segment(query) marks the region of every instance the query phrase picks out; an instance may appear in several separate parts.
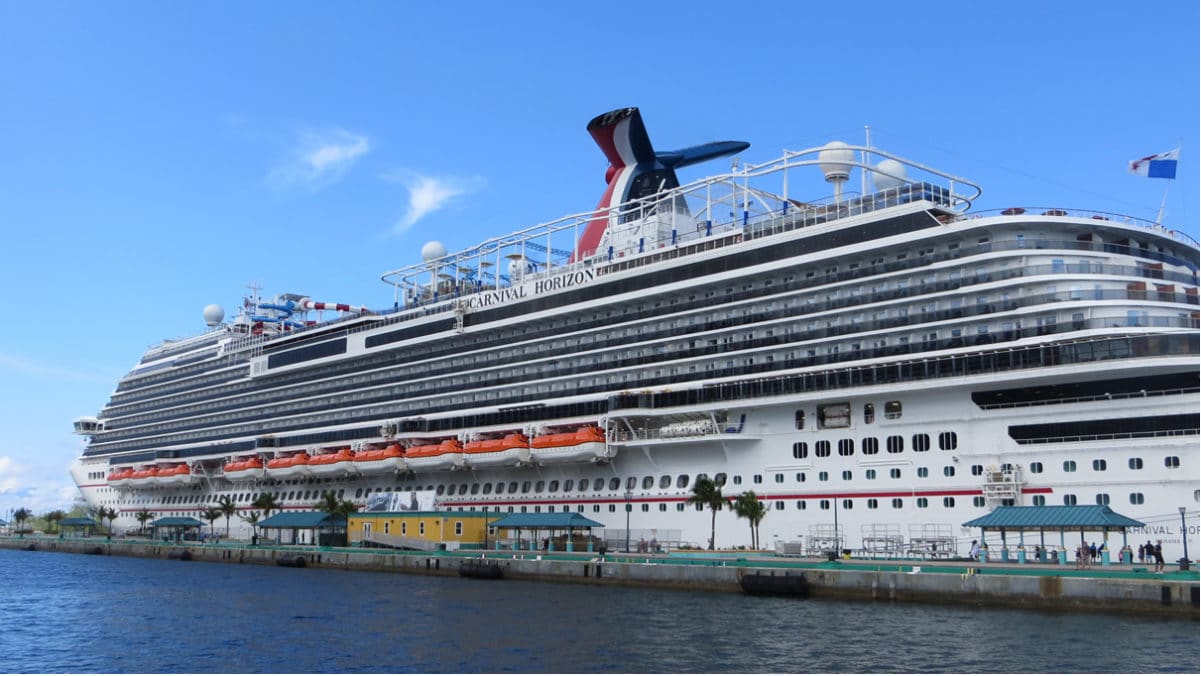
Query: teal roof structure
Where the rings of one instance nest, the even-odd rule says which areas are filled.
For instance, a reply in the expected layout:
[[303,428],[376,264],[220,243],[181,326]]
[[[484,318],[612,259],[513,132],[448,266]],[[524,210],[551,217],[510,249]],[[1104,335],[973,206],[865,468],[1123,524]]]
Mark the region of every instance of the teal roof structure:
[[1143,523],[1112,511],[1107,505],[1087,505],[1085,506],[1004,506],[996,508],[993,512],[964,523],[964,527],[977,527],[989,530],[1115,530],[1145,526]]
[[150,523],[151,527],[198,527],[204,524],[200,521],[191,517],[162,517]]
[[518,528],[533,529],[585,528],[604,527],[602,523],[592,520],[576,512],[540,513],[508,514],[497,520],[488,523],[490,527],[520,529]]
[[281,512],[255,524],[259,528],[290,529],[315,528],[344,528],[347,524],[346,517],[318,511],[308,511],[304,512]]

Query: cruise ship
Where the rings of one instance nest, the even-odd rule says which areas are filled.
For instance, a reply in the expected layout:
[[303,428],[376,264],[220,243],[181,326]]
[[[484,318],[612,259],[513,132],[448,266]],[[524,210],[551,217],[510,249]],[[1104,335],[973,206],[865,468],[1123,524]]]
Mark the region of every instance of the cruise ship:
[[[121,380],[100,413],[74,422],[87,446],[70,471],[89,505],[117,510],[116,528],[136,528],[135,513],[194,517],[226,496],[245,511],[260,494],[273,493],[285,509],[308,510],[328,490],[363,507],[374,494],[430,494],[440,510],[507,513],[578,512],[605,525],[606,532],[684,546],[749,547],[752,530],[729,509],[716,512],[715,542],[709,542],[713,513],[688,501],[698,480],[711,478],[729,499],[752,490],[769,510],[760,527],[764,546],[893,552],[922,545],[964,555],[973,533],[961,525],[1002,505],[1102,505],[1147,524],[1130,535],[1130,545],[1159,538],[1169,559],[1180,554],[1182,513],[1196,536],[1199,498],[1198,242],[1187,234],[1129,216],[1051,206],[972,211],[980,186],[873,146],[833,142],[754,165],[741,159],[748,143],[716,142],[670,151],[655,150],[636,107],[598,115],[586,128],[609,161],[606,190],[596,208],[450,252],[439,242],[426,243],[417,263],[381,274],[390,296],[378,307],[316,301],[303,294],[262,295],[253,287],[230,322],[218,305],[204,308],[207,331],[153,346]],[[676,169],[722,158],[730,170],[681,186]],[[249,537],[250,525],[233,519],[234,534]],[[1188,537],[1191,559],[1201,537]]]

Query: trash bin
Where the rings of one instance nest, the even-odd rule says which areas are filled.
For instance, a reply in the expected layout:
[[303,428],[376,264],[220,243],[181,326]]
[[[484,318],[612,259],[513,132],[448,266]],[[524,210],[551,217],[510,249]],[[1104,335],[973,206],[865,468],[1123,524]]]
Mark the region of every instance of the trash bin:
[[1025,564],[1027,561],[1027,557],[1025,549],[1018,549],[1017,559],[1019,564]]
[[1182,557],[1178,562],[1180,571],[1190,571],[1190,559]]
[[837,552],[833,550],[829,550],[825,552],[828,561],[833,562],[837,560]]
[[1062,549],[1058,549],[1057,551],[1058,565],[1066,565],[1067,559],[1066,550]]

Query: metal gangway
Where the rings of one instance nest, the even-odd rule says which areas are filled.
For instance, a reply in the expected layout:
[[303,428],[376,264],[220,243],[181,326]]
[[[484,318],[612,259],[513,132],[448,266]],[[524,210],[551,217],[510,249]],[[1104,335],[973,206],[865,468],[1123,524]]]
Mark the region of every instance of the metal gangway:
[[910,535],[906,550],[908,556],[919,558],[946,559],[958,557],[957,539],[953,534],[953,528],[951,524],[913,524],[909,526]]
[[905,555],[906,541],[899,524],[883,523],[866,524],[861,527],[861,547],[858,551],[858,555],[867,558],[897,558]]

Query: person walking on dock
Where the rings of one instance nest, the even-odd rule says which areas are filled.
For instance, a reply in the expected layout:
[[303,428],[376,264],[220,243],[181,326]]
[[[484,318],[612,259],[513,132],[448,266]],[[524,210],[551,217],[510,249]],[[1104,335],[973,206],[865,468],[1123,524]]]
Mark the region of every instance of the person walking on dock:
[[1164,569],[1164,561],[1162,549],[1162,540],[1157,540],[1155,546],[1154,544],[1153,552],[1155,563],[1155,572],[1162,573]]

